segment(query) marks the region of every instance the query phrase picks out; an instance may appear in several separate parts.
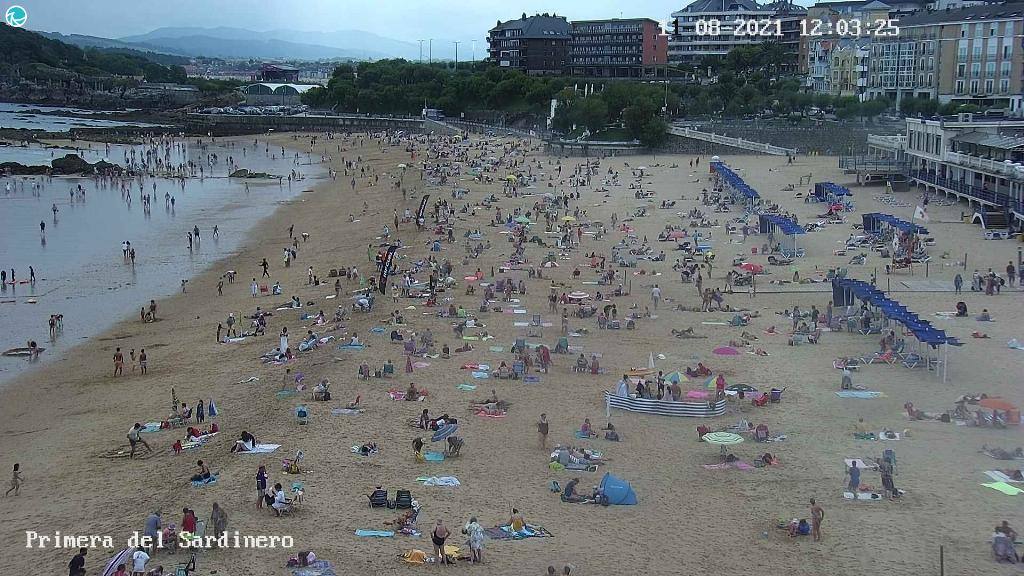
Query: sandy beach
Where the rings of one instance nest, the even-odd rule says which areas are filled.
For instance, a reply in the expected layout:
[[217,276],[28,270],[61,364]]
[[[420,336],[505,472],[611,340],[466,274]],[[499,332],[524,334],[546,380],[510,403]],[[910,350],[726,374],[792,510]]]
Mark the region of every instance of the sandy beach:
[[[740,288],[724,302],[761,313],[747,327],[728,327],[732,312],[676,312],[701,305],[697,290],[673,272],[673,243],[656,241],[666,224],[686,226],[708,180],[707,156],[691,169],[689,156],[603,158],[590,186],[579,186],[581,222],[603,221],[609,231],[603,239],[584,233],[580,246],[535,280],[524,271],[498,275],[527,283],[517,307],[528,314],[478,313],[493,340],[470,342],[475,349],[445,358],[415,358],[430,365],[405,375],[402,346],[389,342],[388,314],[401,309],[409,331],[432,330],[437,348],[461,346],[448,320],[418,300],[380,296],[372,313],[351,312],[334,340],[281,367],[259,362],[286,325],[294,346],[312,326],[302,313],[331,315],[359,285],[345,279],[337,299],[329,269],[356,266],[365,277],[375,272],[366,247],[406,208],[415,212],[423,192],[459,208],[495,194],[497,203],[455,215],[455,243],[430,253],[433,230],[402,224],[398,271],[423,258],[452,259],[455,286],[443,294],[472,312],[478,309],[482,290],[467,296],[465,278],[480,269],[488,282],[512,251],[501,228],[487,226],[495,211],[529,210],[542,194],[576,191],[566,180],[581,159],[545,157],[530,143],[524,165],[511,170],[502,151],[514,141],[471,138],[469,155],[503,158],[490,183],[475,182],[465,171],[442,187],[420,179],[418,163],[436,161],[421,142],[413,160],[403,141],[390,147],[364,134],[320,143],[332,153],[338,181],[322,181],[259,222],[239,251],[189,282],[186,293],[159,300],[159,323],[140,323],[137,302],[126,306],[122,323],[0,389],[3,468],[20,462],[25,480],[20,495],[0,499],[5,521],[0,529],[0,565],[12,573],[61,573],[75,549],[25,549],[25,532],[111,535],[118,547],[158,509],[165,523],[180,524],[183,506],[207,520],[214,501],[227,511],[231,532],[294,536],[293,550],[209,550],[198,554],[198,573],[236,576],[290,574],[284,563],[300,549],[333,563],[338,574],[412,574],[440,567],[407,565],[396,556],[414,547],[430,553],[430,529],[441,518],[465,551],[460,529],[472,515],[486,528],[507,522],[511,506],[554,537],[485,542],[483,565],[464,562],[443,569],[492,575],[545,575],[548,566],[574,565],[573,574],[792,574],[938,573],[940,545],[945,548],[945,574],[1012,574],[1018,569],[993,563],[988,540],[997,523],[1024,524],[1018,499],[983,487],[984,471],[1020,465],[978,453],[983,444],[1011,449],[1022,444],[1018,427],[1000,430],[907,419],[904,402],[926,411],[950,410],[960,394],[988,393],[1020,405],[1023,352],[1006,347],[1024,317],[1020,291],[1006,287],[998,297],[967,291],[973,269],[1002,271],[1017,256],[1018,242],[984,240],[980,227],[961,222],[965,205],[929,205],[932,261],[888,276],[877,253],[858,266],[835,254],[865,212],[882,211],[909,220],[920,197],[916,191],[896,193],[900,208],[878,202],[880,187],[856,187],[832,157],[722,156],[764,197],[808,223],[827,208],[794,197],[801,175],[851,186],[856,207],[843,224],[829,225],[800,239],[807,255],[758,279],[756,298]],[[790,319],[775,314],[795,306],[823,310],[832,296],[827,284],[773,285],[769,281],[815,276],[839,265],[863,281],[877,271],[878,287],[966,344],[950,351],[947,383],[930,371],[874,363],[855,372],[854,383],[883,394],[873,399],[840,398],[836,357],[872,355],[880,336],[826,331],[817,345],[787,346]],[[560,336],[559,318],[548,311],[548,284],[559,283],[558,292],[602,290],[585,254],[607,255],[624,234],[611,227],[611,215],[626,219],[640,205],[648,212],[628,223],[668,259],[617,270],[632,294],[613,299],[621,316],[651,305],[651,287],[659,284],[661,305],[632,330],[598,330],[596,318],[570,318],[571,330],[587,329],[569,345],[600,356],[604,375],[573,373],[574,354],[553,356],[553,367],[536,382],[472,378],[463,363],[511,364],[510,347],[525,331],[513,324],[540,313],[551,324],[536,341],[553,346]],[[585,417],[599,429],[606,421],[603,396],[630,367],[646,367],[651,353],[665,373],[704,363],[732,384],[785,388],[782,402],[762,407],[733,401],[725,415],[708,421],[611,412],[622,442],[574,438]],[[167,418],[172,390],[188,405],[215,400],[220,433],[200,448],[175,455],[170,448],[184,428],[143,435],[156,453],[145,459],[103,458],[100,453],[122,446],[130,425]],[[845,501],[845,458],[876,458],[888,447],[898,454],[897,486],[906,492],[898,501]],[[749,440],[729,450],[747,462],[771,451],[782,465],[748,470],[703,468],[718,461],[718,448],[698,441],[696,425],[722,429],[744,418],[787,440],[762,445]],[[462,455],[439,463],[415,461],[410,442],[425,433],[406,424],[423,410],[459,418]],[[418,537],[363,538],[355,530],[384,530],[398,512],[368,508],[366,495],[377,485],[410,491],[421,506]],[[723,226],[733,213],[708,213],[716,261],[704,287],[723,287],[734,254],[764,265],[763,236],[729,236]],[[607,471],[630,482],[640,502],[635,506],[565,505],[548,487],[580,476],[580,492],[588,493]],[[550,422],[549,444],[574,444],[601,450],[608,461],[596,473],[549,470],[549,451],[537,447],[536,422],[543,411]],[[272,483],[304,483],[303,505],[283,519],[254,506],[256,469],[265,464]],[[283,304],[293,295],[313,306],[273,312],[265,335],[227,344],[216,342],[217,323]],[[776,529],[779,519],[808,518],[811,497],[826,510],[821,543]],[[149,371],[113,378],[111,357],[116,347],[148,350]],[[229,449],[243,429],[281,447],[272,454],[235,455]],[[513,170],[543,174],[524,198],[502,195],[502,181]],[[504,418],[476,417],[468,405],[494,391],[512,406]],[[751,344],[770,355],[717,356],[711,350],[741,338],[743,330],[759,338]],[[905,434],[900,441],[863,441],[852,436],[859,417],[873,430],[888,428]],[[385,391],[414,383],[429,390],[425,402],[391,401]],[[188,483],[199,458],[220,474],[217,484],[196,488]],[[465,232],[478,228],[492,247],[466,263]],[[358,365],[377,367],[389,359],[397,366],[394,379],[357,378]],[[305,375],[306,389],[289,398],[276,397],[288,370]],[[308,233],[290,267],[281,264],[291,225],[296,235]],[[248,288],[253,277],[265,284],[282,283],[282,295],[253,298]],[[461,487],[424,487],[414,480],[420,476],[455,476]],[[90,549],[87,574],[96,575],[114,550]],[[269,144],[308,150],[308,136],[278,135]],[[280,461],[302,451],[304,474],[285,475]],[[310,401],[310,387],[329,377],[332,401]],[[634,198],[632,169],[640,166],[649,200]],[[526,258],[535,267],[553,248],[527,244]],[[360,352],[335,348],[355,332],[369,346]],[[939,318],[960,299],[970,308],[968,318]],[[148,565],[169,568],[188,557],[157,554]],[[380,447],[375,456],[359,457],[349,447],[372,441]],[[362,415],[331,415],[360,395]],[[218,297],[216,284],[227,269],[238,273]],[[298,404],[309,406],[309,424],[298,425],[294,411]],[[953,295],[952,278],[958,270],[966,281],[963,295]],[[670,330],[687,328],[704,339],[674,339]],[[598,192],[609,170],[619,173],[619,184]],[[342,162],[357,159],[354,191]],[[979,323],[973,317],[985,307],[997,322]],[[878,473],[865,472],[861,482],[880,487]],[[326,283],[307,286],[308,266]],[[270,262],[270,278],[260,279],[262,258]],[[453,201],[453,184],[470,194]],[[694,379],[682,388],[701,389],[704,382]],[[674,208],[658,209],[661,200],[676,200]],[[542,222],[529,231],[546,239]],[[968,253],[967,271],[956,264]]]

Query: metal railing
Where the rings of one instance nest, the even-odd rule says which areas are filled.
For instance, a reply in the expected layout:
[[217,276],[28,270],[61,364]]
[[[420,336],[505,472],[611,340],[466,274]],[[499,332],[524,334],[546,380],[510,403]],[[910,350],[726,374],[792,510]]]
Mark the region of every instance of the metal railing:
[[675,126],[671,126],[668,130],[669,134],[677,136],[725,145],[737,148],[749,150],[766,154],[782,156],[793,155],[797,153],[796,149],[779,147],[770,144],[753,141],[706,132],[699,131],[688,128]]
[[1016,199],[1004,193],[995,192],[966,183],[949,179],[923,170],[911,170],[910,177],[963,195],[977,201],[1010,210],[1020,215],[1024,215],[1024,201]]
[[1020,168],[1013,164],[1007,164],[1003,161],[993,160],[956,152],[948,152],[946,155],[946,160],[957,165],[966,167],[979,169],[1011,178],[1020,180],[1024,180],[1024,167]]

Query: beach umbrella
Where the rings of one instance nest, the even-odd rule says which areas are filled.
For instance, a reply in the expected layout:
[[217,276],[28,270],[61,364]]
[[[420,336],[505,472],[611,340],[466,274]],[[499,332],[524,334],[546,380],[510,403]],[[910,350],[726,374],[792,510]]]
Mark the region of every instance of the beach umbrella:
[[563,217],[560,219],[564,222],[572,222],[576,221],[576,218],[568,215]]
[[508,175],[507,177],[506,175],[506,180],[511,181],[516,181],[517,179],[517,177],[513,175]]
[[748,393],[757,391],[757,389],[747,384],[734,384],[727,387],[726,388],[727,391]]
[[458,424],[447,424],[436,431],[431,438],[432,442],[436,442],[444,440],[458,431]]
[[677,371],[675,371],[670,373],[665,377],[667,381],[677,384],[688,381],[690,379],[683,374]]
[[713,353],[717,355],[732,356],[739,355],[739,351],[735,348],[730,346],[723,346],[717,348],[713,350]]
[[748,262],[744,262],[740,267],[740,268],[753,274],[759,274],[763,272],[764,268],[762,265],[754,263]]
[[211,398],[208,405],[208,416],[212,418],[219,414],[219,410],[216,406],[213,400]]
[[733,433],[725,432],[711,432],[703,436],[702,440],[710,444],[719,446],[721,450],[721,456],[724,458],[727,452],[727,446],[737,445],[744,441],[743,437]]
[[515,222],[523,224],[529,224],[531,223],[530,219],[525,217],[526,216],[519,216],[514,219]]

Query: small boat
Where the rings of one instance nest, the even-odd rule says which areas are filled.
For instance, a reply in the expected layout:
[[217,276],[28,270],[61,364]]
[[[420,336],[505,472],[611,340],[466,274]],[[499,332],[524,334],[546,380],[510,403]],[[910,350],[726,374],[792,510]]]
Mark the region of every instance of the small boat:
[[[2,352],[2,356],[15,357],[26,357],[31,356],[33,352],[31,348],[25,347],[20,347],[16,348],[12,348]],[[43,352],[45,348],[40,347],[35,349],[37,354]]]

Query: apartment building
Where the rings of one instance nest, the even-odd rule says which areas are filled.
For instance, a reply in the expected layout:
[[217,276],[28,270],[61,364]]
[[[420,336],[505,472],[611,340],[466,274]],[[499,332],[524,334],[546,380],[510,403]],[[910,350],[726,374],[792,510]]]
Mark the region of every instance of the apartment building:
[[1021,78],[1024,67],[1024,51],[1020,40],[1024,31],[1024,4],[1007,3],[965,7],[920,13],[899,19],[900,35],[894,38],[873,38],[871,47],[868,88],[869,97],[886,97],[898,102],[903,98],[916,96],[936,99],[941,103],[953,102],[1006,109],[1010,115],[1019,116],[1024,112],[1024,83]]
[[542,14],[528,17],[524,13],[520,19],[500,22],[488,32],[488,46],[489,58],[499,66],[517,69],[532,75],[550,75],[563,74],[568,64],[568,45],[570,37],[570,26],[566,18],[555,15]]
[[1010,227],[1021,228],[1024,224],[1024,120],[991,114],[959,114],[955,116],[924,119],[908,117],[906,135],[898,137],[869,136],[868,143],[874,157],[888,157],[907,162],[909,180],[926,189],[965,199],[987,220],[986,227]]
[[[797,71],[801,52],[801,23],[807,15],[808,10],[787,0],[779,0],[762,6],[754,0],[696,0],[684,8],[671,14],[672,30],[668,44],[669,61],[673,64],[683,66],[697,66],[707,57],[723,57],[733,48],[768,42],[777,42],[783,49],[787,59],[783,65],[784,71]],[[779,20],[779,36],[763,37],[753,34],[735,34],[737,27],[750,20],[757,21]],[[710,34],[705,22],[715,22],[719,25]]]
[[570,22],[570,38],[568,48],[569,69],[571,74],[578,76],[610,78],[648,78],[663,75],[667,64],[667,38],[658,22],[652,19],[638,18],[582,21]]

